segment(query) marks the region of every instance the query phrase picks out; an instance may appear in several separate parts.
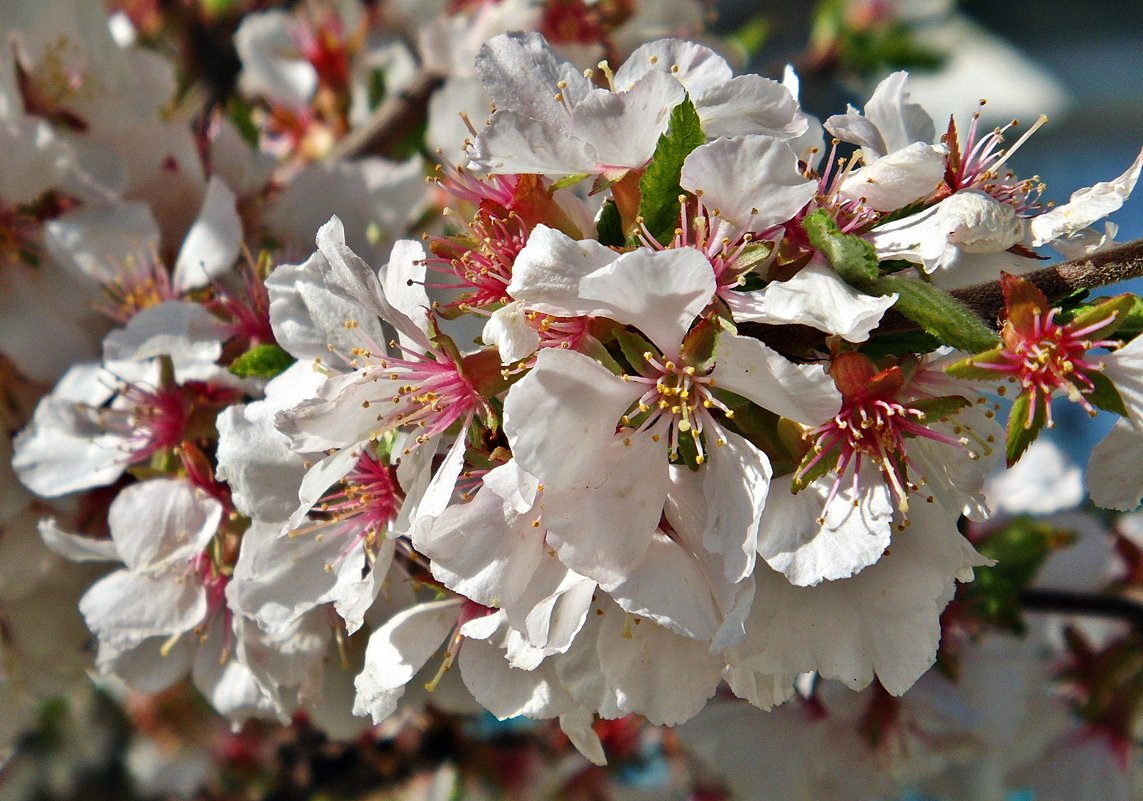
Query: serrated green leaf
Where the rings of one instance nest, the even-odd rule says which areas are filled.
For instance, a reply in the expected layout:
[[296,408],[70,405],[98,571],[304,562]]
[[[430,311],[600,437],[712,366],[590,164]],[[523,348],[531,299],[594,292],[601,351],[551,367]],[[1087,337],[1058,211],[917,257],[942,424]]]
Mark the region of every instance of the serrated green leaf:
[[1043,403],[1039,403],[1032,409],[1032,393],[1025,392],[1018,396],[1013,404],[1009,415],[1006,442],[1006,458],[1008,467],[1012,467],[1020,458],[1029,445],[1037,438],[1046,421],[1046,411]]
[[1094,385],[1094,390],[1088,393],[1084,393],[1084,397],[1093,405],[1098,408],[1125,417],[1129,416],[1120,394],[1110,379],[1103,372],[1087,372],[1087,376]]
[[843,280],[861,290],[866,290],[879,276],[878,260],[872,244],[857,236],[842,233],[834,219],[824,209],[818,209],[806,216],[803,221],[803,227],[811,243],[826,259]]
[[632,369],[644,377],[657,377],[660,373],[649,365],[645,357],[647,353],[655,353],[656,349],[650,342],[638,334],[625,330],[621,330],[616,335],[616,340],[619,345],[625,359]]
[[662,243],[672,240],[679,218],[680,209],[679,196],[683,193],[679,183],[682,166],[687,156],[705,142],[700,120],[691,99],[687,98],[672,110],[667,130],[658,140],[655,151],[640,181],[640,195],[639,214],[648,230]]
[[895,277],[882,277],[875,282],[875,288],[883,295],[896,293],[899,297],[893,308],[918,324],[924,330],[944,343],[969,353],[979,353],[996,347],[999,343],[999,336],[968,307],[947,293],[930,284],[914,279]]
[[270,379],[282,373],[296,361],[294,357],[275,344],[268,343],[255,346],[234,360],[227,370],[238,377],[247,378],[252,377]]
[[600,243],[607,246],[622,247],[625,241],[620,214],[616,203],[609,199],[603,204],[597,224],[597,238]]

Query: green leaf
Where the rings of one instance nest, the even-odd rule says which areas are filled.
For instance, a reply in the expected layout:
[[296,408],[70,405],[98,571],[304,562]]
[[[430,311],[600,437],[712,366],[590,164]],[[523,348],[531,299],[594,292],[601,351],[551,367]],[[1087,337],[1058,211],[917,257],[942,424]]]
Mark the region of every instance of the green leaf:
[[960,396],[942,396],[922,399],[910,403],[914,407],[925,414],[924,421],[926,425],[942,421],[964,408],[972,405],[968,399]]
[[272,378],[282,373],[296,361],[294,357],[275,344],[266,343],[255,346],[234,360],[228,369],[232,374],[243,378],[254,377],[266,379]]
[[804,217],[803,227],[812,245],[824,256],[838,274],[848,283],[864,291],[880,275],[876,253],[872,244],[858,236],[842,233],[833,218],[824,209],[819,209]]
[[256,148],[259,142],[260,130],[253,118],[252,106],[240,100],[236,95],[231,97],[226,108],[226,115],[235,126],[241,137],[250,145]]
[[971,353],[979,353],[996,347],[999,343],[999,336],[968,307],[947,293],[930,284],[914,279],[894,277],[882,277],[875,282],[876,289],[882,294],[898,293],[898,299],[893,308],[918,324],[925,331],[954,348]]
[[1090,403],[1098,408],[1125,417],[1129,416],[1120,394],[1112,382],[1104,373],[1092,371],[1086,374],[1094,385],[1094,390],[1084,395]]
[[1105,299],[1101,302],[1077,309],[1068,326],[1074,331],[1104,322],[1102,326],[1084,335],[1085,339],[1093,341],[1103,340],[1115,334],[1126,322],[1130,321],[1137,305],[1139,299],[1129,294],[1124,294],[1109,299]]
[[714,367],[717,355],[717,347],[718,337],[721,332],[721,326],[719,322],[708,317],[701,320],[686,336],[680,348],[680,360],[684,366],[693,368],[700,375],[709,373]]
[[1117,336],[1126,341],[1131,340],[1143,332],[1143,299],[1136,297],[1133,307],[1125,314],[1121,323],[1116,332]]
[[1026,516],[1013,519],[997,530],[986,535],[976,546],[981,555],[996,561],[994,566],[977,568],[972,584],[965,586],[964,596],[973,615],[984,621],[1019,634],[1024,632],[1024,623],[1020,605],[1020,594],[1033,580],[1047,557],[1054,551],[1074,541],[1074,535]]
[[926,353],[936,350],[941,344],[937,338],[925,332],[912,331],[886,334],[882,335],[875,335],[869,340],[857,348],[861,353],[876,361],[887,356],[897,356],[918,353]]
[[632,369],[644,377],[657,377],[660,373],[649,365],[644,354],[651,353],[656,353],[656,348],[647,340],[638,334],[625,330],[621,330],[616,334],[616,338],[625,359]]
[[597,238],[600,243],[607,246],[620,247],[624,246],[625,242],[620,214],[617,206],[614,201],[609,199],[603,204],[597,225]]
[[654,153],[640,181],[640,194],[639,215],[650,232],[662,243],[672,240],[679,219],[680,207],[679,196],[683,193],[679,183],[682,166],[687,156],[705,142],[700,120],[692,102],[688,97],[672,110],[667,131],[660,136]]
[[369,73],[368,77],[367,96],[368,107],[370,111],[376,110],[384,101],[388,95],[386,78],[384,70],[380,67],[374,67]]
[[959,378],[973,380],[990,380],[995,381],[1006,380],[1011,374],[1005,371],[991,370],[978,365],[989,364],[1004,366],[1010,363],[1003,356],[1004,351],[1002,347],[997,347],[965,358],[946,366],[944,370],[948,375]]
[[[1037,438],[1046,421],[1045,403],[1037,403],[1035,409],[1031,409],[1033,395],[1029,392],[1024,392],[1014,400],[1009,416],[1006,443],[1006,452],[1007,466],[1012,467],[1020,458],[1029,445]],[[1031,418],[1031,425],[1027,424]]]
[[591,175],[589,173],[579,173],[565,176],[553,182],[551,188],[553,191],[572,186],[580,182]]

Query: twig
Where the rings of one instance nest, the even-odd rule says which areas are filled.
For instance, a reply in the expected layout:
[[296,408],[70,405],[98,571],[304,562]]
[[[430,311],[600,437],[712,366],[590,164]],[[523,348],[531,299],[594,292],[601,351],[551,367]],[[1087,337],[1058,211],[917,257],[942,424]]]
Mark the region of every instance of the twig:
[[430,96],[443,82],[443,76],[427,69],[421,69],[408,87],[390,97],[378,107],[367,122],[350,131],[347,135],[333,146],[328,157],[332,160],[346,159],[369,154],[380,155],[385,154],[424,118]]
[[1048,613],[1069,614],[1100,617],[1122,620],[1130,624],[1139,632],[1143,632],[1143,604],[1118,595],[1091,594],[1061,590],[1039,589],[1024,589],[1020,595],[1020,605],[1024,610]]
[[[1090,256],[1058,264],[1023,276],[1041,289],[1050,300],[1058,300],[1078,290],[1096,288],[1143,275],[1143,238],[1111,247]],[[954,291],[950,293],[972,308],[986,321],[995,321],[1004,305],[1003,297],[999,282],[991,282]]]
[[[1050,300],[1058,300],[1080,289],[1093,289],[1143,275],[1143,238],[1111,247],[1091,256],[1060,263],[1023,276],[1041,289]],[[825,334],[808,326],[794,324],[772,325],[746,323],[739,327],[742,332],[758,339],[783,353],[801,355],[824,343]],[[950,293],[971,308],[986,322],[994,326],[1005,304],[999,280],[955,290]],[[891,308],[883,317],[877,331],[883,333],[917,330],[917,324]]]

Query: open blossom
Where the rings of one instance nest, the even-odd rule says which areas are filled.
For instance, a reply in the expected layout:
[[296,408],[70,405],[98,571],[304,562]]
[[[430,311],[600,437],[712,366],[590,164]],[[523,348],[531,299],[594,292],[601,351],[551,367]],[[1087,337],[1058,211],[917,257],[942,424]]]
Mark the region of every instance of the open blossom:
[[[639,44],[637,30],[680,34],[701,23],[694,2],[588,2],[312,3],[291,11],[183,10],[197,25],[235,24],[243,74],[225,109],[173,101],[174,74],[158,52],[109,39],[101,14],[70,0],[45,10],[13,0],[0,61],[0,140],[12,153],[0,190],[0,307],[0,418],[6,486],[0,524],[0,737],[25,725],[10,698],[33,696],[27,648],[36,593],[80,596],[51,553],[109,567],[78,599],[100,671],[145,692],[191,683],[232,722],[263,716],[349,738],[374,725],[373,741],[450,711],[552,722],[551,753],[627,764],[641,725],[751,725],[786,765],[758,782],[727,782],[744,795],[863,797],[892,790],[882,773],[956,787],[942,772],[1003,743],[965,697],[988,700],[973,649],[1041,588],[1030,576],[1043,552],[1068,539],[1025,516],[990,524],[984,481],[1005,440],[973,381],[1012,379],[1017,391],[1006,452],[1049,462],[1033,441],[1058,394],[1122,418],[1086,472],[1092,500],[1121,509],[1143,498],[1143,362],[1131,296],[1055,307],[1021,278],[1048,248],[1069,256],[1108,247],[1115,228],[1092,228],[1133,192],[1143,160],[1053,209],[1039,206],[1042,183],[1010,172],[1009,129],[939,128],[914,99],[903,71],[883,79],[864,106],[818,121],[801,111],[792,68],[781,82],[735,72],[713,48],[673,38]],[[1097,778],[1125,753],[1135,675],[1115,687],[1091,676],[1119,643],[1111,636],[1091,648],[1068,632],[1071,690],[1085,705],[1082,744],[1046,730],[1024,739],[1021,763],[1050,746],[1090,757]],[[421,139],[363,144],[352,129],[379,109],[427,103],[429,141],[464,125],[429,181],[422,156],[318,159],[340,139],[345,152],[420,153]],[[998,281],[1008,303],[998,324],[946,288]],[[1120,537],[1125,564],[1108,592],[1134,592],[1139,549]],[[580,766],[559,788],[593,794],[607,774]],[[731,728],[705,757],[744,767]],[[813,760],[835,745],[853,766],[840,780]],[[60,381],[35,409],[19,376]],[[1044,575],[1106,583],[1078,559]],[[761,710],[790,703],[770,719],[726,711],[731,695]],[[415,37],[424,84],[409,95]],[[438,123],[443,111],[468,108],[455,127]],[[1074,500],[1077,474],[1057,483]],[[947,678],[920,679],[938,661]],[[921,700],[900,699],[921,680]]]

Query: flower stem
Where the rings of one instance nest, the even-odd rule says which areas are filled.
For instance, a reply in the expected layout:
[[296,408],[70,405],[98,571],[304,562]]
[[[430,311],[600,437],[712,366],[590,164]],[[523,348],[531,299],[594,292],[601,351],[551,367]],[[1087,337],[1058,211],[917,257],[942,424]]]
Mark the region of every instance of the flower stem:
[[396,144],[424,118],[431,93],[443,84],[443,76],[431,70],[422,68],[414,77],[407,88],[387,98],[373,113],[369,120],[353,129],[332,147],[328,156],[329,160],[348,159],[368,155],[388,155]]
[[1143,603],[1122,596],[1094,593],[1086,593],[1062,590],[1027,588],[1020,593],[1020,605],[1023,609],[1036,612],[1079,615],[1101,617],[1122,620],[1130,624],[1136,631],[1143,632]]

